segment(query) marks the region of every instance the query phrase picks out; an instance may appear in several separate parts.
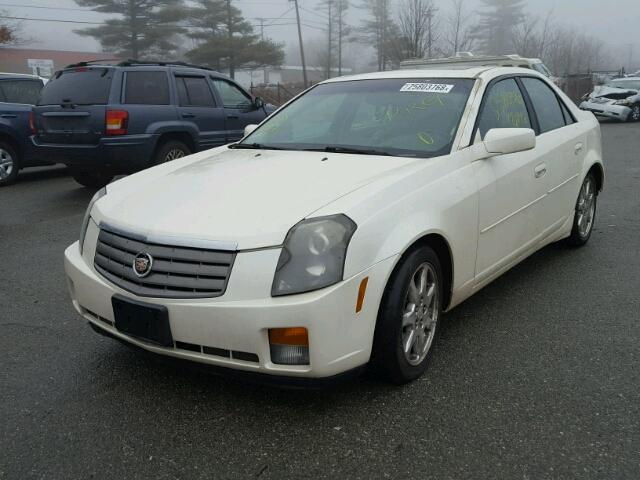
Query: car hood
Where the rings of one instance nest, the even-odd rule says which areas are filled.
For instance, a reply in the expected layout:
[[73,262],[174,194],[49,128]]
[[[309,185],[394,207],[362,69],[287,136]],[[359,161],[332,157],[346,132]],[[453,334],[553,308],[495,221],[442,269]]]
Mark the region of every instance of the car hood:
[[417,160],[407,158],[309,152],[259,150],[231,150],[224,147],[213,151],[199,153],[125,178],[108,186],[106,195],[97,202],[92,213],[94,219],[130,232],[203,240],[211,240],[234,243],[239,250],[258,248],[282,244],[287,232],[294,224],[341,197]]
[[595,88],[593,92],[590,95],[591,98],[604,98],[612,100],[618,100],[625,99],[638,93],[639,92],[633,89],[613,87],[601,86]]

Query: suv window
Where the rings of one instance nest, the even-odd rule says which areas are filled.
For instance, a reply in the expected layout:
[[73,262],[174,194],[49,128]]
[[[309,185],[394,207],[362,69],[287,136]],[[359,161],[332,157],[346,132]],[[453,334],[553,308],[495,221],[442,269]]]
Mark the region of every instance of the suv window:
[[230,108],[248,108],[252,103],[251,99],[241,90],[236,86],[231,83],[221,79],[212,79],[213,82],[219,93],[225,107]]
[[169,89],[166,72],[138,71],[130,71],[126,73],[125,98],[123,103],[130,104],[166,105],[170,103],[169,96]]
[[113,68],[97,67],[89,68],[83,67],[75,69],[64,70],[47,83],[42,91],[38,105],[59,105],[65,103],[70,103],[78,105],[105,104],[108,102],[110,86],[113,75]]
[[176,82],[180,106],[201,106],[210,107],[215,106],[215,102],[207,81],[205,77],[190,77],[185,76],[181,77],[176,77]]
[[5,80],[0,82],[0,101],[10,103],[29,104],[34,105],[37,101],[43,86],[42,83],[36,80]]
[[512,77],[498,82],[491,86],[489,91],[485,94],[485,98],[479,120],[479,129],[483,138],[490,129],[497,128],[531,128],[531,124],[528,111],[522,94],[516,82]]
[[538,120],[541,134],[550,131],[563,127],[565,124],[564,116],[557,97],[550,87],[540,80],[535,78],[526,77],[521,79],[529,95]]

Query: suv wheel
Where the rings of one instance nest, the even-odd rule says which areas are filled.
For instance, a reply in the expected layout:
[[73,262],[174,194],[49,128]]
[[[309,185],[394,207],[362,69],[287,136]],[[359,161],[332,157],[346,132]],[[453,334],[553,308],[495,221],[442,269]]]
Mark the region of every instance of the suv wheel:
[[10,145],[4,142],[0,142],[0,186],[8,185],[15,180],[18,174],[19,166],[17,153],[15,151]]
[[86,171],[72,170],[71,174],[75,181],[86,187],[95,188],[101,188],[107,185],[114,177],[112,173],[108,171]]
[[170,140],[160,145],[153,159],[153,165],[157,165],[175,160],[191,154],[192,153],[188,146],[182,142],[175,140]]

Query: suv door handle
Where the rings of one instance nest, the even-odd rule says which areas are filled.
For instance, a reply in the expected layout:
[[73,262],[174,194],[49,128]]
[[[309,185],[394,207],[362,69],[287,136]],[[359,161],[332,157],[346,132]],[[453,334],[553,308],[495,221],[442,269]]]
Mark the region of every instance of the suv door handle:
[[575,154],[579,154],[583,149],[583,143],[580,142],[575,145]]
[[17,118],[17,115],[15,114],[0,114],[0,118]]
[[233,114],[229,114],[228,116],[227,114],[227,119],[237,119],[240,117],[237,115]]
[[545,175],[547,171],[546,164],[541,164],[537,166],[536,166],[534,170],[534,174],[535,178],[539,178]]
[[191,113],[183,113],[182,116],[184,118],[194,118],[195,116],[195,114]]

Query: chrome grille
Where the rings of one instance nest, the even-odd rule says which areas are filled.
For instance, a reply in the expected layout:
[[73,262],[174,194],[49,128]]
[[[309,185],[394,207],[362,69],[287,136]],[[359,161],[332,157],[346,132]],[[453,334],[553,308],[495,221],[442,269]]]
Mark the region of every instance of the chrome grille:
[[[224,295],[235,256],[234,252],[149,243],[133,235],[112,232],[102,228],[99,233],[94,262],[95,269],[107,279],[123,289],[140,296],[171,298],[209,298]],[[153,257],[153,261],[150,273],[142,279],[136,275],[133,268],[134,258],[140,253],[146,253]]]

